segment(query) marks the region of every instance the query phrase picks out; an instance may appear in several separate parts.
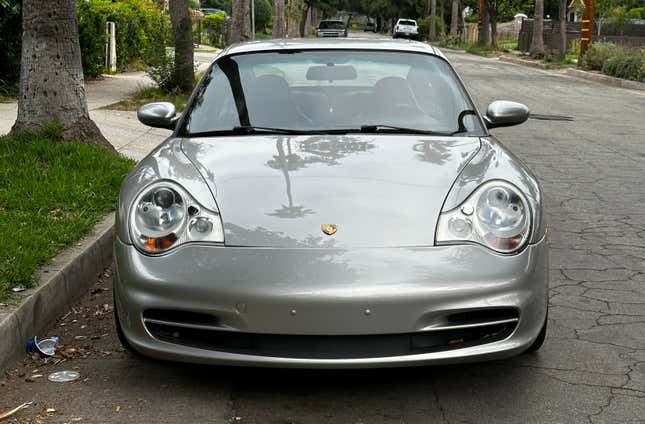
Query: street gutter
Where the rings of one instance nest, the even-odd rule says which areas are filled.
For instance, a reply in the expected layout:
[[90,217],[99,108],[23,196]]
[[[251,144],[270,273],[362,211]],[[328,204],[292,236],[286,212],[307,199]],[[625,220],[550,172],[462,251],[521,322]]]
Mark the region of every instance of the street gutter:
[[37,273],[38,285],[34,288],[19,294],[21,298],[17,305],[0,306],[0,373],[25,356],[27,340],[44,336],[43,332],[51,328],[57,317],[61,315],[75,302],[82,297],[95,282],[97,277],[113,262],[114,212],[101,219],[91,233],[85,236],[71,248],[66,249],[55,257],[50,265],[41,268]]

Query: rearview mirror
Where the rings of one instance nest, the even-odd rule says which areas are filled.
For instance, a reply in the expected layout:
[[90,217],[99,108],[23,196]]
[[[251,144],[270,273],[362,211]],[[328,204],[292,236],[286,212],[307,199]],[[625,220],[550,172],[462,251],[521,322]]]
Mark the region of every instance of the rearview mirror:
[[522,124],[529,118],[530,112],[529,108],[524,104],[508,101],[495,101],[489,105],[484,119],[486,123],[487,128],[492,129],[492,128],[512,126]]
[[325,65],[323,66],[313,66],[309,68],[306,74],[306,79],[310,81],[344,81],[357,79],[357,71],[352,65],[337,65],[331,66]]
[[172,103],[166,102],[159,102],[155,103],[144,104],[137,112],[137,116],[140,122],[148,126],[158,128],[162,128],[171,130],[175,129],[177,120],[176,117],[176,108]]

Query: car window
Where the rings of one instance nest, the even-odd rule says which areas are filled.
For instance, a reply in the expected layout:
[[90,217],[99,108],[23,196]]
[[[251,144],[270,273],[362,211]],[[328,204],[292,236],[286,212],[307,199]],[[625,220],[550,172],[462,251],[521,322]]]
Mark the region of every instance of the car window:
[[417,23],[415,21],[409,20],[402,20],[398,22],[400,25],[413,26],[417,26]]
[[333,21],[322,21],[319,25],[319,29],[336,29],[340,30],[344,29],[344,25],[343,22]]
[[[189,105],[183,129],[188,134],[233,130],[236,126],[245,125],[287,129],[297,131],[319,131],[360,128],[365,125],[386,125],[429,131],[452,132],[460,129],[458,117],[464,110],[472,110],[473,106],[449,64],[442,59],[432,55],[395,52],[344,50],[319,50],[282,53],[253,53],[221,58],[211,69],[198,89],[194,101]],[[469,133],[480,135],[484,133],[477,116],[465,116],[464,123]]]

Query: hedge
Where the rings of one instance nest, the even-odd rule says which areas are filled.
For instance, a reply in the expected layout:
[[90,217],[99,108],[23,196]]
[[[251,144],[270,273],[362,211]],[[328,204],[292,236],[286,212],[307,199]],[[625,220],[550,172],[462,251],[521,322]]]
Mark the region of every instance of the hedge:
[[637,49],[631,49],[618,46],[612,43],[594,43],[589,48],[582,60],[581,64],[583,68],[591,70],[598,70],[605,74],[615,77],[637,81],[645,82],[645,52]]
[[158,9],[153,0],[124,0],[117,2],[110,0],[94,0],[90,2],[83,0],[77,0],[77,4],[80,40],[84,73],[86,77],[96,76],[104,72],[106,38],[105,25],[108,20],[116,23],[117,65],[120,71],[133,67],[142,67],[159,63],[165,55],[165,49],[171,38],[171,29],[169,18]]
[[11,0],[4,3],[0,0],[0,97],[5,95],[10,96],[15,94],[17,90],[17,83],[19,78],[21,46],[21,25],[20,0]]

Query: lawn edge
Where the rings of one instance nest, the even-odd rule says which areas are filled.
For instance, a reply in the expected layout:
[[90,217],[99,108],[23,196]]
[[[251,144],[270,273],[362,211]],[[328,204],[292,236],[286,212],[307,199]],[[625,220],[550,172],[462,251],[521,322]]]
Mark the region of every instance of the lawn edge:
[[71,247],[64,250],[55,257],[50,264],[41,268],[37,272],[38,286],[21,294],[22,298],[16,306],[3,307],[0,317],[0,373],[25,356],[27,340],[35,336],[42,337],[47,330],[51,328],[57,318],[61,315],[74,303],[96,282],[96,278],[112,263],[113,257],[114,227],[114,213],[110,213],[99,222],[91,232]]

